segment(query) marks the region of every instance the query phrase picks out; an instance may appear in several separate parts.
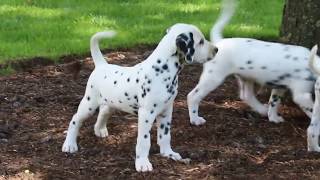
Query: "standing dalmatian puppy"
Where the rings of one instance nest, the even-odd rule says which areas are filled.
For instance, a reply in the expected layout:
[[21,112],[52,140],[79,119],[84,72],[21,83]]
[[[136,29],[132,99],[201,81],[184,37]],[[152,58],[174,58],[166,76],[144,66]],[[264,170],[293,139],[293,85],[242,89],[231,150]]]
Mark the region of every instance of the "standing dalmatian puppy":
[[95,136],[104,137],[108,136],[107,121],[111,114],[115,109],[138,115],[138,134],[136,148],[136,155],[135,164],[136,170],[140,172],[151,171],[153,168],[148,158],[150,146],[150,131],[155,119],[158,121],[157,138],[157,142],[160,147],[160,155],[176,160],[180,160],[181,156],[172,150],[170,143],[170,130],[172,117],[173,105],[174,100],[178,92],[178,76],[184,63],[204,63],[215,56],[218,49],[205,39],[201,31],[196,26],[185,24],[176,24],[171,27],[150,56],[144,61],[132,67],[123,67],[116,65],[108,64],[101,53],[98,43],[101,38],[109,38],[115,35],[113,31],[96,33],[91,39],[90,48],[95,67],[89,78],[84,96],[80,103],[77,113],[73,117],[69,125],[67,135],[61,151],[75,153],[78,149],[76,140],[78,135],[80,126],[84,120],[93,115],[97,108],[99,111],[98,117],[94,127]]
[[314,73],[318,75],[314,88],[315,92],[315,102],[313,108],[313,112],[310,125],[309,126],[307,132],[308,151],[313,151],[320,152],[319,140],[320,130],[320,64],[320,60],[319,56],[316,55],[318,49],[317,45],[312,48],[311,53],[309,64],[310,68]]
[[[308,62],[310,51],[306,48],[299,46],[268,42],[246,38],[229,38],[223,39],[222,31],[233,15],[235,10],[236,4],[235,0],[224,0],[224,6],[221,14],[218,20],[212,29],[210,34],[211,40],[219,49],[219,53],[211,60],[204,64],[204,68],[198,84],[188,95],[188,105],[191,124],[198,125],[204,124],[206,120],[198,115],[199,103],[207,94],[215,89],[224,82],[225,78],[231,75],[236,75],[240,82],[240,98],[244,100],[248,105],[258,112],[264,115],[268,115],[270,121],[277,123],[284,120],[277,112],[281,97],[288,88],[291,92],[295,103],[299,105],[302,110],[311,118],[313,104],[312,95],[313,86],[315,82],[315,77],[308,66]],[[269,109],[258,101],[254,94],[254,84],[256,83],[269,86],[273,88],[269,103]]]

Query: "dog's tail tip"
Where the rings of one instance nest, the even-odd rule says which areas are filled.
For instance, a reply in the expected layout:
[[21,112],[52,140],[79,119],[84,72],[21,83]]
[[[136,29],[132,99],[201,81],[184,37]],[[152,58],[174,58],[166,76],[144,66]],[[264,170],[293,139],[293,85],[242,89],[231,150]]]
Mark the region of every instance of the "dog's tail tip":
[[99,41],[104,38],[112,38],[117,35],[117,32],[113,30],[107,30],[109,31],[104,31],[95,33],[91,38],[90,41],[90,47],[91,55],[93,59],[95,66],[102,63],[107,63],[104,58],[99,47]]
[[222,4],[222,9],[218,18],[212,28],[210,32],[210,40],[214,43],[216,43],[222,39],[223,39],[223,35],[222,32],[225,26],[228,24],[235,12],[236,7],[238,6],[238,2],[235,0],[223,0],[221,6]]

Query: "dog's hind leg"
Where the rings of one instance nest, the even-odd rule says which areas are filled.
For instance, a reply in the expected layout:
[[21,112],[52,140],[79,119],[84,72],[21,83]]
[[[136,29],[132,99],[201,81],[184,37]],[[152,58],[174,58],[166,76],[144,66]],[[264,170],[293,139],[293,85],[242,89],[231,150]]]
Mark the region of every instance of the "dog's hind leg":
[[268,118],[270,122],[278,123],[283,122],[284,122],[284,119],[280,116],[278,112],[280,103],[281,103],[281,99],[286,91],[286,89],[272,89],[271,95],[269,101]]
[[308,151],[313,151],[320,152],[319,140],[320,128],[320,79],[317,79],[317,81],[315,85],[315,102],[313,107],[313,111],[312,115],[311,122],[308,128],[307,133]]
[[157,131],[157,143],[160,147],[160,152],[161,156],[167,157],[172,159],[175,160],[180,160],[181,158],[180,154],[173,151],[170,144],[171,138],[170,130],[172,118],[173,104],[172,104],[168,106],[166,110],[157,117],[157,126],[158,124]]
[[107,137],[108,135],[107,125],[107,121],[110,116],[112,112],[110,107],[106,105],[101,105],[99,108],[99,112],[97,120],[94,126],[94,131],[96,136],[101,137]]
[[246,103],[255,111],[259,113],[264,116],[267,116],[268,109],[267,105],[265,105],[258,101],[255,95],[254,88],[254,82],[242,79],[241,77],[237,76],[236,76],[238,80],[240,88],[240,99],[241,99]]
[[313,104],[312,94],[310,92],[300,91],[293,89],[293,93],[292,91],[293,96],[293,100],[307,115],[307,116],[311,118],[312,116],[313,106],[314,102]]
[[68,152],[73,153],[79,150],[78,149],[78,148],[76,140],[81,126],[83,121],[93,115],[96,110],[98,106],[97,101],[94,96],[92,97],[86,93],[86,94],[81,101],[77,111],[73,116],[71,121],[70,121],[68,129],[66,138],[63,145],[62,150],[64,152]]

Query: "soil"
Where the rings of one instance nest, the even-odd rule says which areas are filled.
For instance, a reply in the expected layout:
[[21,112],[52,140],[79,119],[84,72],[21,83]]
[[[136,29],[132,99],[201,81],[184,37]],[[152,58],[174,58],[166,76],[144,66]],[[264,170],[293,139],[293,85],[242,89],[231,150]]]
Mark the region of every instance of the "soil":
[[[155,142],[156,128],[152,129],[152,146],[150,152],[150,159],[155,170],[150,173],[136,173],[134,166],[135,149],[137,130],[137,117],[123,112],[116,112],[108,123],[109,136],[105,138],[95,137],[93,131],[96,115],[84,122],[78,138],[79,152],[74,154],[62,153],[61,149],[69,122],[79,103],[84,93],[86,82],[90,73],[94,67],[90,58],[70,58],[66,63],[55,65],[46,65],[29,67],[23,71],[10,76],[0,77],[0,179],[225,179],[317,179],[320,175],[320,153],[307,153],[306,132],[309,120],[290,100],[286,100],[280,111],[286,121],[280,124],[269,123],[267,119],[252,111],[249,107],[239,100],[237,84],[233,77],[228,78],[225,83],[206,97],[201,103],[200,114],[207,119],[206,124],[198,127],[190,125],[186,102],[186,96],[196,84],[203,68],[199,65],[185,66],[179,78],[179,93],[175,101],[172,128],[172,147],[185,158],[191,158],[191,163],[176,162],[159,156],[159,148]],[[138,63],[152,52],[150,47],[125,51],[114,51],[107,53],[110,63],[128,66]],[[259,97],[263,102],[267,102],[269,92],[264,88],[259,92]]]

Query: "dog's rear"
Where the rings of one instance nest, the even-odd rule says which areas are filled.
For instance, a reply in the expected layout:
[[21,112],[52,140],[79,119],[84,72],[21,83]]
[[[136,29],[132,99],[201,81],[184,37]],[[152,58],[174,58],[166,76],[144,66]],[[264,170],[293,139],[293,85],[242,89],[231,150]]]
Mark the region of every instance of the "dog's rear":
[[216,43],[222,39],[223,39],[223,31],[225,27],[229,22],[234,14],[235,10],[237,6],[237,2],[234,0],[224,0],[223,3],[223,7],[220,15],[218,19],[212,28],[210,32],[210,40],[212,43]]

